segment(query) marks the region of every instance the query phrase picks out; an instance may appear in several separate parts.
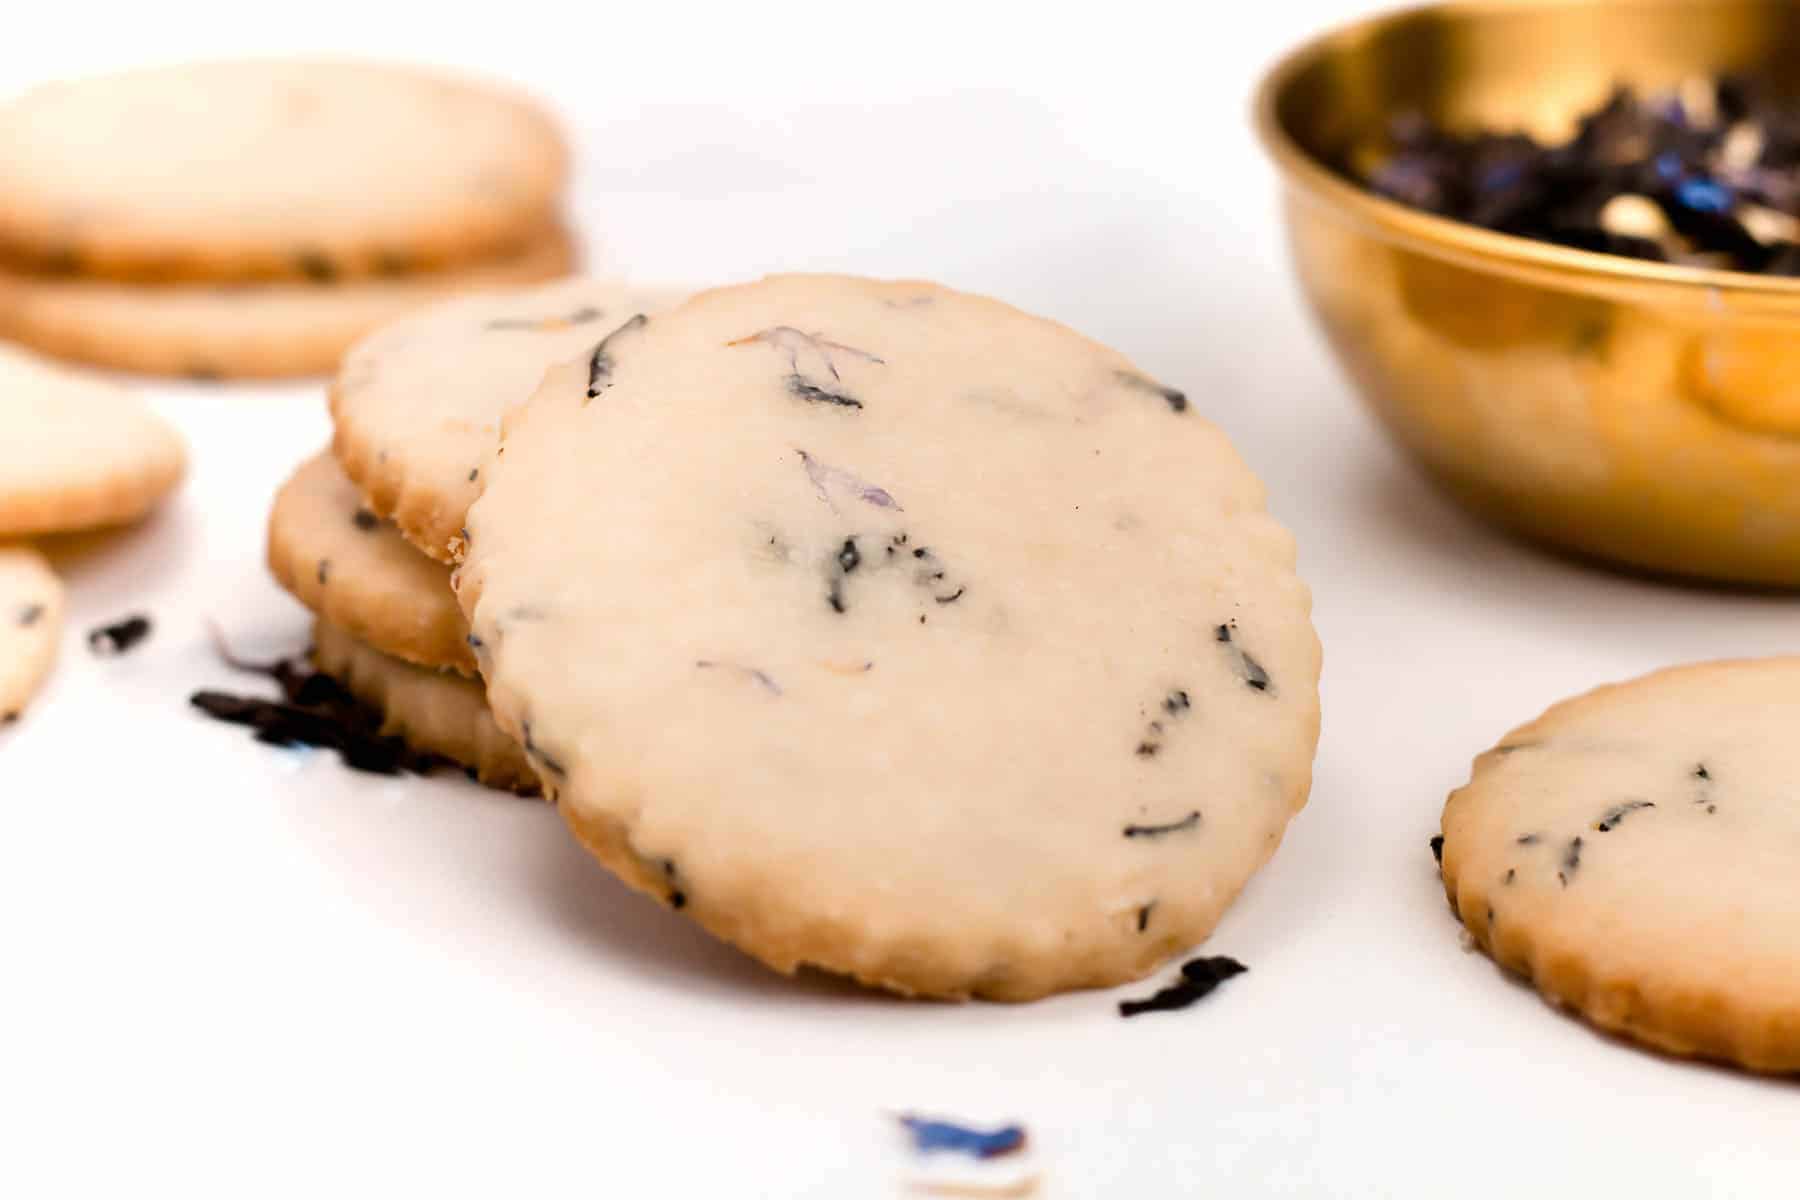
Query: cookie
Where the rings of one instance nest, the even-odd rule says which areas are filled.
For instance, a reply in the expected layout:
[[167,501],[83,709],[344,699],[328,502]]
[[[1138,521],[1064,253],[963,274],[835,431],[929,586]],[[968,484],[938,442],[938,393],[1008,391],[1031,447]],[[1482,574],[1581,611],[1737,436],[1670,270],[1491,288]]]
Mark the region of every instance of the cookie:
[[450,589],[447,569],[416,551],[393,527],[362,506],[360,495],[328,453],[322,452],[302,464],[277,495],[268,523],[267,561],[272,572],[283,587],[324,620],[381,653],[423,667],[474,674],[476,665],[468,640],[468,629]]
[[54,661],[63,623],[64,599],[62,585],[40,553],[26,546],[0,546],[0,727],[15,721],[42,684]]
[[129,391],[102,379],[74,372],[24,351],[0,344],[0,538],[74,531],[137,521],[178,484],[185,471],[186,449],[178,432]]
[[197,63],[45,85],[0,108],[0,257],[24,270],[145,282],[283,279],[329,281],[412,273],[516,251],[552,218],[567,172],[567,151],[551,118],[510,89],[419,68],[358,62],[256,60]]
[[157,285],[0,272],[0,334],[65,358],[118,369],[195,378],[268,378],[327,374],[335,369],[344,351],[365,334],[422,306],[461,292],[510,284],[534,282],[566,274],[577,261],[577,249],[566,232],[552,227],[516,254],[436,272],[331,285],[303,283]]
[[616,282],[575,278],[535,288],[485,294],[445,302],[375,332],[348,352],[331,394],[336,454],[378,514],[392,518],[415,546],[448,563],[468,509],[480,490],[479,471],[497,444],[502,413],[531,395],[549,365],[588,351],[604,335],[636,314],[658,312],[678,300],[673,292],[629,288]]
[[611,870],[782,972],[811,964],[908,994],[1017,1000],[1131,980],[1206,936],[1307,799],[1317,735],[1320,654],[1291,536],[1264,511],[1264,488],[1188,398],[1066,327],[933,284],[786,276],[703,294],[664,316],[625,322],[583,358],[551,371],[532,400],[511,415],[482,496],[472,508],[459,588],[497,721],[520,741],[578,838]]
[[1732,1062],[1763,1072],[1800,1071],[1800,746],[1800,657],[1689,666],[1602,688],[1556,706],[1476,760],[1471,781],[1450,796],[1442,817],[1442,873],[1451,904],[1478,944],[1506,968],[1529,978],[1544,995],[1599,1026],[1669,1052]]
[[480,781],[492,787],[524,793],[537,792],[539,783],[518,745],[495,725],[479,683],[454,675],[432,671],[380,654],[324,620],[315,621],[313,659],[317,669],[341,682],[358,700],[383,714],[382,735],[399,736],[415,751],[438,755],[473,770]]

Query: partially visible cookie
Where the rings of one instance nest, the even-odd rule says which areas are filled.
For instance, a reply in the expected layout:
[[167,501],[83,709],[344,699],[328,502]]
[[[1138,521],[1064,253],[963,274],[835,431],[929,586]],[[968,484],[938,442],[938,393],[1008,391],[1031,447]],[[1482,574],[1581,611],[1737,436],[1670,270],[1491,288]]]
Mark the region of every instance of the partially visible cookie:
[[535,288],[483,294],[447,301],[377,331],[349,351],[331,392],[336,454],[377,513],[391,517],[415,546],[448,563],[470,505],[480,493],[479,470],[498,444],[500,418],[507,409],[529,397],[548,366],[583,353],[638,314],[659,312],[677,301],[676,293],[593,279],[570,279]]
[[426,304],[467,291],[554,278],[568,273],[577,260],[577,249],[566,232],[552,226],[515,253],[434,272],[333,284],[278,282],[259,284],[146,284],[0,271],[0,334],[61,357],[117,369],[203,379],[323,375],[335,369],[343,352],[365,334]]
[[42,683],[54,662],[63,623],[64,589],[44,558],[35,550],[22,546],[0,546],[0,727],[16,720]]
[[491,787],[523,793],[536,793],[539,783],[517,743],[500,731],[489,711],[479,682],[414,666],[377,652],[322,619],[314,623],[314,661],[317,669],[341,682],[357,699],[384,714],[383,734],[399,736],[415,750],[441,756],[475,771],[478,779]]
[[1543,994],[1600,1026],[1670,1052],[1723,1060],[1770,1073],[1800,1071],[1800,739],[1800,657],[1676,667],[1558,704],[1476,760],[1472,780],[1450,796],[1443,815],[1442,872],[1452,905],[1479,945],[1502,965],[1529,978]]
[[567,173],[567,149],[550,117],[511,89],[416,67],[348,61],[249,60],[196,63],[44,85],[0,108],[0,256],[25,269],[147,281],[285,279],[328,281],[431,270],[517,249],[550,219]]
[[512,414],[469,527],[460,587],[498,724],[519,739],[577,838],[611,871],[782,972],[809,963],[908,994],[1017,1000],[1133,979],[1207,936],[1308,796],[1318,725],[1319,648],[1291,537],[1264,509],[1264,488],[1190,398],[1071,330],[990,300],[926,284],[831,277],[781,277],[700,294],[672,311],[631,324],[561,368]]
[[416,551],[393,526],[363,507],[360,494],[326,451],[304,462],[278,493],[269,518],[267,553],[269,567],[282,586],[323,619],[384,654],[424,667],[476,673],[467,627],[450,589],[447,569]]
[[132,393],[108,381],[73,371],[16,348],[0,345],[0,538],[75,531],[130,522],[140,518],[178,483],[185,471],[186,449],[180,434]]

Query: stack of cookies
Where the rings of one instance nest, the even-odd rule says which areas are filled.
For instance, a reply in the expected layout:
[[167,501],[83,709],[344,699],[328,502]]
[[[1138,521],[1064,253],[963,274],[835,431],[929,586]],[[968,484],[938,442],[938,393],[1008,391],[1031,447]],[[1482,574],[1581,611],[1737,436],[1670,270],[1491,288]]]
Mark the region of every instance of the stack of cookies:
[[318,615],[318,658],[415,741],[511,787],[536,779],[585,848],[619,877],[782,972],[810,963],[906,994],[1018,1000],[1134,979],[1207,935],[1306,799],[1318,729],[1319,649],[1289,535],[1265,512],[1262,486],[1181,392],[1155,382],[1115,352],[1009,306],[931,285],[830,277],[780,277],[670,301],[588,281],[453,302],[384,329],[348,354],[332,395],[334,450],[308,461],[276,500],[269,555],[277,576]]
[[0,335],[64,357],[116,368],[201,378],[325,374],[355,339],[411,309],[450,293],[553,278],[572,270],[577,251],[558,214],[568,155],[558,129],[535,105],[503,89],[414,69],[346,62],[245,61],[156,69],[39,88],[0,110]]
[[450,566],[469,504],[479,491],[481,471],[498,444],[500,420],[506,408],[528,398],[548,365],[588,350],[609,327],[672,302],[674,295],[576,278],[524,290],[478,294],[433,305],[360,341],[346,356],[330,395],[336,431],[333,447],[305,461],[277,495],[268,524],[268,560],[276,579],[315,614],[314,664],[383,716],[386,732],[402,737],[416,750],[459,762],[491,786],[525,792],[537,790],[537,779],[517,742],[500,732],[488,712],[469,630],[450,587]]

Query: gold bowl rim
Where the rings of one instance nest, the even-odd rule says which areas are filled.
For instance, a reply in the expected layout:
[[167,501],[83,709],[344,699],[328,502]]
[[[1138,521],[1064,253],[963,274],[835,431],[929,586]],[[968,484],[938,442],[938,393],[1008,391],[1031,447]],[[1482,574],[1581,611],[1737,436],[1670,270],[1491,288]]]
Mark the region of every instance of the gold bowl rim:
[[[1680,266],[1570,248],[1482,228],[1386,199],[1336,171],[1292,137],[1280,121],[1279,105],[1296,77],[1334,52],[1368,42],[1384,30],[1428,13],[1477,15],[1594,7],[1667,6],[1672,0],[1449,0],[1389,10],[1325,30],[1285,53],[1262,75],[1252,104],[1257,137],[1290,185],[1298,186],[1383,234],[1442,256],[1554,275],[1601,285],[1633,285],[1714,295],[1726,293],[1800,302],[1800,279],[1736,271]],[[1673,0],[1700,8],[1700,0]]]

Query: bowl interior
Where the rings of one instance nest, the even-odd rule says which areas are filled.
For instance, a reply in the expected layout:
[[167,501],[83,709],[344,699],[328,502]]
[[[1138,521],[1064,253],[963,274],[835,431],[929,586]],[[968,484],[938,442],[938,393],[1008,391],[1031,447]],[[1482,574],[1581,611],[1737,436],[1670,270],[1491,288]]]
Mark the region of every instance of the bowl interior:
[[1598,106],[1618,83],[1656,91],[1690,76],[1731,72],[1757,76],[1788,97],[1800,95],[1800,5],[1787,0],[1588,0],[1574,3],[1448,4],[1372,20],[1317,42],[1288,63],[1270,98],[1275,124],[1303,152],[1338,171],[1385,148],[1390,120],[1396,113],[1418,112],[1448,129],[1526,132],[1541,140],[1566,138],[1581,114]]

